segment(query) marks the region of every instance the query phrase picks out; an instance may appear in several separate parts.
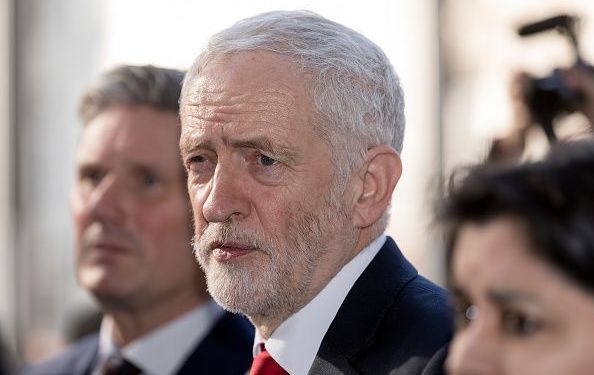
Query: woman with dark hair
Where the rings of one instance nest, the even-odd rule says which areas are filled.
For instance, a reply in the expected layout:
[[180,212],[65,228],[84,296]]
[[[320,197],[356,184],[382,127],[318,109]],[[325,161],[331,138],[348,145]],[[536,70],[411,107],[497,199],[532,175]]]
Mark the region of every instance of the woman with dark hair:
[[438,218],[445,225],[448,245],[448,276],[453,293],[457,327],[447,363],[447,371],[452,374],[594,374],[594,215],[594,142],[588,141],[558,146],[544,161],[514,166],[483,165],[472,170],[465,177],[451,185],[449,194],[438,210]]

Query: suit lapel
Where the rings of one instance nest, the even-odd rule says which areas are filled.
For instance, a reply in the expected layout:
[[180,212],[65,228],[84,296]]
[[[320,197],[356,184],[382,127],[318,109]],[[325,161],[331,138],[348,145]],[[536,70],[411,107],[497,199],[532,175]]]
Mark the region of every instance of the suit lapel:
[[352,367],[352,363],[360,352],[370,345],[380,323],[392,304],[395,298],[405,285],[417,275],[416,269],[405,259],[392,239],[388,237],[384,245],[356,282],[351,289],[324,337],[309,374],[330,374],[334,373],[357,374],[358,372]]
[[86,341],[83,348],[81,348],[80,352],[74,360],[71,375],[90,375],[94,368],[97,361],[99,348],[98,341],[98,335],[95,335],[93,339]]
[[226,312],[223,316],[216,324],[206,337],[202,340],[177,373],[177,375],[212,374],[240,374],[249,369],[252,359],[253,329],[250,323],[243,318],[237,315]]

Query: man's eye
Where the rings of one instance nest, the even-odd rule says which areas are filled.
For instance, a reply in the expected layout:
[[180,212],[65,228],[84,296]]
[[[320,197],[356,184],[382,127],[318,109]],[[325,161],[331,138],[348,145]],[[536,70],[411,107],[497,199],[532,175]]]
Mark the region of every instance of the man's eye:
[[277,163],[277,160],[263,154],[260,154],[259,157],[259,163],[264,166],[271,166]]
[[88,183],[94,186],[98,185],[101,181],[104,176],[104,173],[98,169],[93,169],[89,168],[87,169],[81,170],[79,173],[79,179],[81,182]]
[[214,164],[212,159],[205,155],[196,155],[189,158],[186,162],[186,167],[190,175],[199,176],[204,176],[205,174],[212,173],[213,169],[216,164],[216,158]]
[[510,334],[517,336],[525,336],[530,335],[536,333],[540,329],[542,325],[540,321],[526,314],[520,312],[512,311],[504,311],[502,314],[502,325],[504,330]]
[[478,315],[478,307],[474,305],[470,304],[466,302],[458,302],[455,304],[454,313],[455,325],[457,329],[462,329],[469,325],[472,321],[476,319]]
[[196,169],[196,167],[202,163],[206,162],[207,159],[202,155],[197,155],[197,156],[190,157],[186,163],[188,169],[191,170]]
[[159,180],[155,175],[146,173],[148,174],[143,175],[142,178],[142,184],[146,187],[151,187],[155,185],[159,182]]

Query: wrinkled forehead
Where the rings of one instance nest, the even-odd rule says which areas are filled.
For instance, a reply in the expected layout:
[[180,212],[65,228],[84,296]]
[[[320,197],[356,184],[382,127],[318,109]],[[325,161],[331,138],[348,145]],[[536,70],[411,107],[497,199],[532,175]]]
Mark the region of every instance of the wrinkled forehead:
[[239,94],[247,92],[276,90],[281,91],[291,91],[294,95],[308,97],[307,87],[311,80],[311,74],[306,74],[288,57],[274,53],[262,51],[244,51],[220,56],[210,61],[194,76],[189,77],[189,81],[185,83],[184,92],[182,99],[182,104],[193,101],[204,92],[211,92],[222,90]]
[[244,90],[240,88],[230,88],[226,90],[221,88],[213,88],[213,91],[197,90],[188,99],[180,109],[180,114],[183,119],[182,123],[194,120],[203,125],[211,123],[230,123],[239,122],[246,124],[258,122],[271,125],[282,123],[287,125],[298,111],[305,110],[300,107],[296,97],[290,90],[279,88],[255,88]]
[[291,60],[281,55],[265,52],[242,52],[224,56],[212,61],[195,77],[188,82],[180,108],[180,112],[183,128],[189,125],[193,127],[209,125],[215,123],[253,124],[259,123],[271,126],[282,124],[286,125],[307,122],[313,113],[308,91],[309,77],[298,70]]

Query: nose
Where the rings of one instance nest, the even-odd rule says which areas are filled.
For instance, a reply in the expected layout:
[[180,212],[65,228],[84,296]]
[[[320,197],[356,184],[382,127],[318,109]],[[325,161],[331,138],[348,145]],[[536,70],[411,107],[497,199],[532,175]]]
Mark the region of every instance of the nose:
[[465,375],[500,374],[499,363],[498,357],[501,353],[501,349],[496,331],[488,327],[484,323],[477,321],[473,321],[469,326],[457,332],[456,333],[450,347],[446,365],[447,373],[451,375]]
[[123,195],[124,191],[116,179],[110,176],[106,176],[90,193],[87,208],[89,215],[92,219],[117,225],[124,225],[126,209]]
[[246,195],[246,190],[245,181],[242,181],[239,171],[235,170],[231,167],[224,167],[218,163],[211,181],[210,188],[204,201],[202,208],[202,212],[205,220],[211,223],[220,222],[224,222],[234,217],[247,217],[250,213],[251,207],[250,202]]

